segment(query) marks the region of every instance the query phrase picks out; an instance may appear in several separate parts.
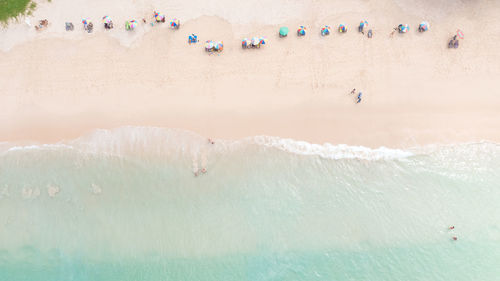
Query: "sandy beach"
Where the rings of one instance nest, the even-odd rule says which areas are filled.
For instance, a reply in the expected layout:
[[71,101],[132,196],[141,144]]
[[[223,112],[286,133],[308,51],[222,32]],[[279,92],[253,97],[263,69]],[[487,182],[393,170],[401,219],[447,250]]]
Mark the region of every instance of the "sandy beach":
[[[53,142],[74,138],[98,128],[112,128],[122,126],[154,126],[185,129],[213,138],[235,139],[258,135],[278,136],[311,142],[370,146],[409,147],[437,143],[474,142],[484,140],[500,142],[500,92],[497,83],[500,72],[500,23],[495,19],[500,12],[500,2],[483,0],[474,2],[420,1],[416,5],[406,1],[317,1],[300,5],[299,14],[279,14],[267,23],[255,14],[266,9],[259,6],[238,12],[250,14],[249,18],[239,22],[229,16],[228,6],[218,15],[211,1],[188,15],[187,6],[170,6],[182,21],[180,30],[171,30],[165,25],[156,26],[142,25],[134,32],[125,32],[120,19],[148,17],[149,22],[154,9],[162,10],[161,4],[151,2],[137,7],[127,2],[123,8],[137,13],[126,15],[118,8],[95,1],[84,10],[92,15],[108,15],[115,19],[116,29],[105,32],[97,16],[93,20],[97,26],[93,34],[85,34],[79,22],[81,16],[61,1],[40,4],[31,21],[46,18],[52,22],[48,29],[37,34],[25,28],[22,23],[12,24],[0,33],[3,49],[0,53],[0,141],[24,141]],[[260,49],[242,50],[241,38],[266,35],[270,42]],[[225,47],[221,55],[208,55],[203,49],[204,40],[224,41]],[[466,34],[458,49],[447,49],[447,42],[459,27]],[[375,35],[370,39],[357,32],[359,20],[367,20]],[[410,33],[388,36],[392,29],[401,23],[408,23],[411,27]],[[325,23],[335,28],[331,36],[321,37],[318,32]],[[421,34],[415,29],[422,20],[430,21],[431,29]],[[277,32],[280,26],[289,26],[292,32],[287,38],[279,38]],[[355,96],[348,93],[354,88],[363,92],[363,102],[355,105]],[[308,27],[308,35],[298,38],[294,32],[300,24]],[[202,43],[187,45],[187,36],[195,32]],[[76,24],[73,33],[64,31],[64,21],[72,21]],[[339,23],[347,23],[349,30],[345,35],[335,31]],[[268,18],[280,8],[273,7],[264,16]],[[60,9],[68,9],[68,20],[59,13]],[[266,5],[280,5],[280,2],[256,1]],[[173,16],[166,5],[162,8],[168,17]]]

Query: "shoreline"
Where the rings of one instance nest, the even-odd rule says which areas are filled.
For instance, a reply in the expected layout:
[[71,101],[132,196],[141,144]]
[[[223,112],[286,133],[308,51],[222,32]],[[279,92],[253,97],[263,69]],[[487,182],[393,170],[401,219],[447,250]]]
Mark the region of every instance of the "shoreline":
[[[0,141],[17,142],[30,141],[53,143],[65,139],[73,139],[97,129],[108,129],[124,126],[149,126],[185,129],[208,137],[233,140],[251,136],[266,135],[318,143],[360,145],[373,148],[380,147],[403,148],[433,144],[446,144],[483,141],[500,142],[500,97],[495,80],[500,74],[500,54],[496,51],[499,23],[490,24],[487,18],[447,18],[441,22],[431,22],[431,30],[423,34],[416,33],[414,24],[410,33],[389,38],[390,22],[397,23],[405,15],[397,15],[399,10],[383,11],[395,18],[384,18],[381,10],[370,15],[374,36],[371,40],[359,34],[352,24],[347,34],[338,34],[333,24],[333,34],[325,38],[320,37],[316,21],[309,20],[309,33],[303,38],[297,38],[293,31],[295,26],[308,21],[291,20],[285,24],[293,30],[287,39],[276,38],[277,25],[235,25],[217,17],[205,16],[183,23],[180,30],[174,31],[167,28],[154,28],[135,41],[132,49],[122,46],[118,40],[99,30],[84,39],[45,38],[23,43],[6,52],[0,52],[0,103],[5,108],[0,115]],[[202,40],[224,40],[225,48],[220,56],[209,56],[204,52],[202,43],[190,46],[185,42],[190,32],[196,32]],[[446,41],[458,20],[466,35],[458,50],[447,50]],[[258,50],[241,50],[241,37],[266,36],[270,43]],[[363,102],[357,106],[349,92],[353,88],[363,91]],[[341,21],[353,23],[359,21],[358,13],[344,14]],[[492,1],[490,7],[480,10],[486,15],[500,9]],[[339,16],[333,14],[327,22],[337,23]],[[407,15],[409,22],[416,22],[415,15]]]

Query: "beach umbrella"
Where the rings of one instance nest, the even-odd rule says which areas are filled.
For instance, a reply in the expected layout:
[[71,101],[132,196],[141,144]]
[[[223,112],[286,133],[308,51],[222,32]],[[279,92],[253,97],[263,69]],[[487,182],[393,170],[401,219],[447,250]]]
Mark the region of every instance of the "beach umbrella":
[[361,21],[360,23],[360,27],[364,28],[364,27],[368,26],[368,22],[366,21]]
[[137,21],[135,20],[130,20],[132,21],[127,21],[125,24],[126,29],[129,30],[133,30],[136,26],[137,28]]
[[260,40],[260,44],[262,45],[266,44],[266,40],[267,41],[265,37],[261,37]]
[[329,35],[330,33],[330,27],[326,25],[327,26],[324,26],[321,30],[321,35],[324,36]]
[[287,36],[287,35],[289,31],[288,27],[281,27],[279,31],[280,36]]
[[458,28],[457,33],[458,38],[463,39],[464,39],[464,33],[460,30]]
[[180,24],[180,21],[178,19],[174,19],[170,22],[171,28],[179,28]]
[[208,51],[212,50],[214,47],[214,42],[212,41],[206,41],[205,45],[205,49]]
[[216,42],[214,45],[214,49],[217,51],[222,51],[223,49],[223,43],[221,42]]
[[297,29],[297,33],[299,36],[303,36],[306,35],[306,28],[304,26],[300,26],[298,30]]
[[157,23],[158,22],[164,22],[165,20],[165,15],[155,11],[154,13],[154,17]]
[[400,32],[403,33],[405,33],[409,31],[409,26],[408,24],[402,25],[404,24],[400,24],[398,27]]
[[111,24],[112,21],[110,17],[108,16],[104,16],[102,20],[103,22],[103,23],[107,24]]
[[430,27],[429,23],[425,21],[424,20],[421,24],[420,22],[419,29],[419,30],[423,31],[427,31]]
[[86,19],[82,19],[82,23],[85,25],[87,25],[89,21]]
[[258,46],[260,43],[260,38],[256,37],[253,37],[251,41],[251,44],[254,46]]
[[347,28],[345,24],[340,24],[339,27],[339,31],[340,33],[344,33],[347,32]]
[[242,41],[242,46],[243,48],[247,48],[251,45],[251,41],[247,38],[244,38]]

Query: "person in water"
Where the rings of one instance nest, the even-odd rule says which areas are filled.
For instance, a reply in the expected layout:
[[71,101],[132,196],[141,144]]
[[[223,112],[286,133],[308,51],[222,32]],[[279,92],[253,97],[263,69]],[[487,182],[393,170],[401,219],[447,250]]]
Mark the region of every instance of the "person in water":
[[456,227],[453,226],[450,226],[449,229],[452,230]]
[[359,92],[357,98],[357,102],[355,103],[360,103],[362,99],[362,92]]
[[455,241],[457,241],[459,239],[455,236],[454,236],[451,238]]

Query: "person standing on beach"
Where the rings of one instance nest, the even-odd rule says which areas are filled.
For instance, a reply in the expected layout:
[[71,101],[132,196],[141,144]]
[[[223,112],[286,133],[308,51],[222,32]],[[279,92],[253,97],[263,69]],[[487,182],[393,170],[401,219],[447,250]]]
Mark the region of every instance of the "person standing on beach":
[[354,94],[356,90],[354,87],[353,89],[350,93],[350,94]]
[[362,99],[362,92],[359,92],[357,98],[357,102],[355,103],[360,103]]

